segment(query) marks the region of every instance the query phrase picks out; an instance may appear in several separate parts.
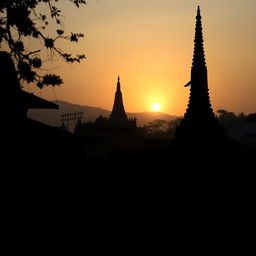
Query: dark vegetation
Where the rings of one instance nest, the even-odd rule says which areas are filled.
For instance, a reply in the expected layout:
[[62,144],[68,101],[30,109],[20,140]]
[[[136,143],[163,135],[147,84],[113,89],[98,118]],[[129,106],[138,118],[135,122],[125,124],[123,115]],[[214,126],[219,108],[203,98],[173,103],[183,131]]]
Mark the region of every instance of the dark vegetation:
[[218,118],[221,125],[227,129],[230,128],[236,124],[244,122],[251,123],[256,123],[256,113],[245,114],[242,112],[237,115],[235,113],[227,111],[228,110],[219,110],[217,111],[218,115]]

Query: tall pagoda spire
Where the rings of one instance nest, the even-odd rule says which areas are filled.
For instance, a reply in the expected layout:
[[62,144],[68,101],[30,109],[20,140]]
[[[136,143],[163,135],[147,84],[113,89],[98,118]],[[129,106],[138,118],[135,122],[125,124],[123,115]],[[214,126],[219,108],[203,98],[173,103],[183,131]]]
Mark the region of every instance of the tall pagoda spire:
[[110,119],[127,119],[127,118],[124,107],[123,102],[120,79],[119,74],[118,76],[117,87],[116,89],[114,103],[111,115],[110,114]]
[[180,126],[176,129],[176,138],[179,137],[179,138],[183,137],[187,139],[190,138],[200,137],[211,134],[211,136],[220,132],[220,127],[211,107],[209,94],[207,73],[207,69],[204,50],[204,44],[202,28],[202,19],[200,11],[200,7],[198,6],[197,10],[195,31],[194,44],[194,48],[191,71],[191,81],[184,86],[190,86],[190,94],[188,106],[185,114]]
[[190,91],[190,95],[188,107],[185,116],[185,118],[193,119],[212,118],[214,117],[213,111],[211,107],[208,87],[207,68],[205,59],[204,48],[204,44],[202,28],[201,16],[200,12],[200,8],[198,5],[196,20],[195,34],[194,43],[194,48],[192,64],[191,72]]
[[206,65],[204,51],[204,47],[203,42],[204,42],[203,38],[201,16],[200,12],[200,8],[198,5],[196,20],[195,36],[194,41],[194,54],[193,58],[192,69],[196,69],[207,70]]

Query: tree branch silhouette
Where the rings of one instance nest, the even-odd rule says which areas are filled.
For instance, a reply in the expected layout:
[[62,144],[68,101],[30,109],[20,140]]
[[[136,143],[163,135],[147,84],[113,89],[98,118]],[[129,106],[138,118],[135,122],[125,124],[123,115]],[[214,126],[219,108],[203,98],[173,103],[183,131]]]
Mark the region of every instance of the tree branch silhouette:
[[[61,77],[55,74],[46,74],[42,75],[44,63],[42,59],[44,54],[42,49],[45,49],[51,53],[51,59],[56,55],[61,57],[65,62],[70,63],[79,62],[86,57],[84,54],[78,54],[74,56],[70,53],[66,52],[59,47],[59,40],[65,40],[74,43],[79,42],[79,39],[84,37],[84,34],[71,32],[69,35],[65,33],[62,12],[55,4],[60,0],[1,0],[0,5],[0,49],[6,49],[11,55],[16,67],[19,79],[28,83],[36,83],[39,88],[43,88],[45,86],[56,86],[63,83]],[[41,42],[42,48],[40,49],[32,50],[29,46],[28,40],[35,42]],[[78,8],[87,3],[83,0],[69,0],[71,4],[73,4]],[[49,26],[53,21],[57,27],[54,36],[49,36]],[[46,8],[47,12],[39,12],[39,9],[43,4]]]

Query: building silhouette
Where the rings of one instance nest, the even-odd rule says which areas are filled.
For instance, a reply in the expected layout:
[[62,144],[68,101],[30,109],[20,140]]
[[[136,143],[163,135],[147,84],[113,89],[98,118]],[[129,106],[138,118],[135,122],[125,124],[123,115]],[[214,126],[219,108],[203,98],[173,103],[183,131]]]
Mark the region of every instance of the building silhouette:
[[[14,169],[16,174],[22,175],[21,180],[27,179],[28,182],[31,177],[37,178],[40,174],[40,170],[44,169],[45,176],[42,180],[49,178],[48,174],[55,168],[61,166],[59,159],[62,157],[65,159],[75,159],[80,153],[82,148],[78,139],[75,135],[57,128],[53,127],[32,119],[27,116],[27,111],[34,108],[45,109],[58,109],[58,105],[39,97],[25,91],[21,88],[16,69],[10,53],[4,51],[0,51],[0,80],[2,96],[2,120],[3,124],[1,128],[1,134],[4,139],[2,144],[3,158],[7,162],[5,166],[9,169]],[[53,178],[57,176],[57,172],[51,173]],[[43,156],[45,161],[41,161]],[[20,170],[25,171],[21,174]]]
[[216,140],[223,139],[224,132],[213,112],[211,106],[208,85],[207,69],[204,51],[203,37],[201,17],[200,11],[200,7],[198,6],[196,18],[196,22],[194,44],[194,49],[192,66],[191,71],[191,80],[184,87],[190,86],[190,94],[188,106],[185,114],[183,120],[182,118],[181,124],[177,127],[175,136],[177,141],[181,143],[199,142],[204,143],[209,143],[209,140],[216,142]]

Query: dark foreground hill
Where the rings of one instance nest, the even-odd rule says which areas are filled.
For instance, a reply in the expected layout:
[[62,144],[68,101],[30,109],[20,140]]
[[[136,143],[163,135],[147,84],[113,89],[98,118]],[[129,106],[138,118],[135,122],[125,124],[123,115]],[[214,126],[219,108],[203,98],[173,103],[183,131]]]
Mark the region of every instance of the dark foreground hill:
[[[64,101],[55,101],[53,102],[59,105],[59,110],[47,110],[35,109],[29,111],[29,117],[33,119],[52,126],[60,126],[61,122],[60,123],[61,115],[65,113],[80,112],[84,112],[85,121],[94,120],[100,116],[107,117],[109,116],[111,112],[107,110],[100,108],[88,106],[84,106],[76,104],[72,104]],[[140,113],[127,113],[129,118],[137,118],[137,126],[143,126],[156,119],[159,119],[169,121],[176,119],[178,117],[159,112],[142,112]]]

